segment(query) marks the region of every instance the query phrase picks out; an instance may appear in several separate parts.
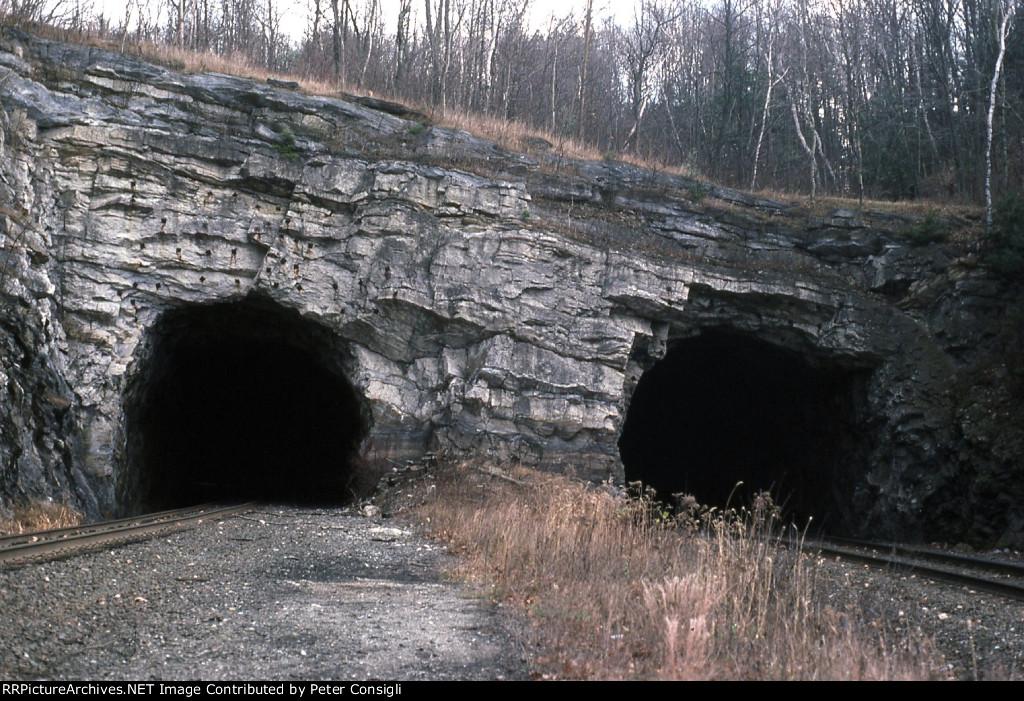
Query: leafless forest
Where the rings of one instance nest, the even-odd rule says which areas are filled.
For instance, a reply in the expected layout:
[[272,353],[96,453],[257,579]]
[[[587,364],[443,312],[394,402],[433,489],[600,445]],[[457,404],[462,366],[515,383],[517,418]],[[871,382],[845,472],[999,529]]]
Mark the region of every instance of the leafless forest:
[[0,19],[22,23],[38,22],[97,33],[128,47],[150,42],[242,59],[268,68],[404,101],[442,113],[479,113],[522,123],[551,135],[548,139],[582,142],[611,157],[627,155],[668,166],[680,166],[716,182],[748,188],[890,199],[925,198],[978,202],[1021,190],[1024,173],[1024,36],[1016,0],[637,0],[628,22],[608,20],[602,0],[566,5],[543,21],[530,20],[531,0],[341,0],[305,0],[309,15],[300,40],[283,31],[294,8],[276,0],[126,0],[120,19],[102,18],[88,0],[0,0]]

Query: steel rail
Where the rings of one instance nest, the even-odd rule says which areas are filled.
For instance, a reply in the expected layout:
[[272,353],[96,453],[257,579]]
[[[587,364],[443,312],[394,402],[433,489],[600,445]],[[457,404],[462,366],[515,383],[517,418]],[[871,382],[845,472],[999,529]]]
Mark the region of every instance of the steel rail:
[[[84,549],[102,545],[140,540],[207,520],[217,520],[250,511],[257,506],[255,502],[237,505],[193,507],[92,524],[75,528],[65,528],[18,535],[22,542],[15,542],[5,545],[0,542],[0,563],[15,561],[45,556],[50,557],[70,551]],[[25,543],[26,535],[30,540]]]
[[[868,553],[839,545],[827,540],[814,540],[794,544],[806,551],[833,556],[890,570],[896,570],[950,583],[964,585],[976,590],[981,590],[1024,601],[1024,580],[997,579],[925,564],[919,559]],[[986,561],[980,564],[962,558],[959,563],[962,567],[975,570],[985,568],[992,564]],[[1018,570],[1014,575],[1020,579],[1021,574]]]
[[215,507],[215,504],[208,503],[194,506],[149,513],[116,519],[112,519],[72,526],[0,536],[0,550],[21,543],[29,543],[75,535],[94,530],[98,531],[120,524],[136,524],[176,518],[193,511],[197,512]]
[[886,552],[893,556],[900,556],[925,559],[950,565],[987,570],[991,572],[1024,579],[1024,562],[1015,562],[993,559],[980,555],[943,551],[925,547],[891,542],[877,542],[846,538],[828,537],[827,542],[835,544],[843,544],[855,547],[871,548],[881,552]]

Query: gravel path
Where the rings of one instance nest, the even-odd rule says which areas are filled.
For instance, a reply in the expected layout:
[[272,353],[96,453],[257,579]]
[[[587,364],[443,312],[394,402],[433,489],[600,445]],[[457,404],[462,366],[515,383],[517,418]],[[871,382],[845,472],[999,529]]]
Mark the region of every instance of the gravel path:
[[396,522],[363,517],[349,510],[273,509],[101,552],[0,570],[0,678],[23,679],[185,680],[292,679],[510,679],[526,677],[523,661],[501,615],[465,586],[443,580],[444,548],[419,538]]
[[[276,509],[228,519],[106,551],[0,569],[0,677],[4,679],[206,680],[529,679],[523,649],[510,632],[510,620],[470,588],[444,579],[442,570],[453,563],[443,546],[421,539],[398,519],[367,518],[345,509]],[[949,678],[1020,678],[1024,670],[1024,604],[914,577],[885,574],[862,566],[835,563],[827,569],[834,595],[897,627],[923,628],[944,654]]]

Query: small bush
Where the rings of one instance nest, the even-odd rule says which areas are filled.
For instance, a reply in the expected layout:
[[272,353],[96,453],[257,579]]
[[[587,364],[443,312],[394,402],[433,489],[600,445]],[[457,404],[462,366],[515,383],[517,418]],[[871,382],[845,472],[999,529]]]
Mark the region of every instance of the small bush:
[[934,211],[929,211],[924,217],[916,222],[907,229],[906,234],[911,244],[915,246],[923,246],[935,243],[945,242],[950,237],[950,230],[942,222]]
[[985,258],[987,263],[998,273],[1010,277],[1020,276],[1024,271],[1024,198],[1016,194],[1003,198],[993,213],[993,226],[990,236],[990,248]]
[[290,160],[296,160],[299,156],[299,152],[294,135],[289,129],[285,128],[280,133],[281,141],[277,146],[278,153],[284,158]]
[[714,186],[708,183],[698,181],[688,188],[687,195],[688,199],[696,204],[701,202],[714,192]]

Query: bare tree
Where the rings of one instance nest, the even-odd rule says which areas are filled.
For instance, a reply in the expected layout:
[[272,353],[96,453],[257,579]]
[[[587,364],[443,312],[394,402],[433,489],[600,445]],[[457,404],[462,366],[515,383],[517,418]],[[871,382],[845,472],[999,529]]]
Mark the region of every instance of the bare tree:
[[183,49],[185,45],[185,33],[187,5],[187,0],[169,0],[171,6],[175,13],[174,21],[176,44],[179,49]]
[[331,0],[332,21],[332,48],[334,75],[335,80],[344,82],[345,62],[345,41],[347,36],[350,7],[348,0]]
[[650,78],[655,65],[660,58],[665,46],[667,27],[678,17],[678,12],[674,13],[660,0],[641,0],[635,11],[633,23],[620,33],[619,52],[626,74],[626,81],[631,111],[631,126],[623,145],[624,149],[636,145],[642,120],[651,96]]
[[424,0],[426,29],[427,38],[430,44],[433,79],[433,103],[439,104],[443,114],[448,108],[448,98],[449,80],[457,47],[456,42],[466,11],[466,4],[460,0],[438,0],[436,12],[432,12],[431,0]]
[[862,6],[860,0],[831,0],[830,10],[837,24],[839,49],[842,57],[842,75],[843,83],[844,119],[846,135],[854,157],[854,167],[859,201],[863,204],[864,196],[863,163],[859,117],[861,111],[857,103],[862,93],[861,87],[862,53]]
[[276,69],[277,51],[279,40],[281,15],[273,0],[265,0],[260,9],[255,15],[255,19],[261,29],[263,49],[262,63],[269,69]]
[[[817,162],[818,134],[813,124],[813,112],[810,107],[810,94],[807,39],[807,0],[803,0],[799,3],[798,14],[793,23],[796,27],[797,44],[796,55],[790,59],[796,62],[798,76],[786,82],[786,90],[795,131],[802,149],[807,158],[809,168],[810,200],[815,200],[818,186],[818,166]],[[808,144],[801,121],[806,114],[810,119],[809,128],[813,139],[812,144]]]
[[755,191],[757,184],[758,166],[769,117],[772,93],[775,87],[784,80],[788,69],[783,70],[780,75],[776,68],[776,54],[775,49],[778,38],[778,29],[782,22],[782,0],[775,0],[768,4],[762,25],[760,13],[762,7],[757,4],[759,15],[758,25],[765,27],[766,38],[765,54],[763,58],[765,66],[766,78],[765,98],[763,103],[761,122],[754,154],[750,189]]
[[577,128],[577,138],[582,142],[585,137],[585,127],[587,116],[587,108],[586,104],[588,87],[588,73],[591,48],[593,37],[593,0],[586,0],[586,6],[584,16],[584,39],[583,58],[580,70],[579,91],[578,98],[579,110]]
[[996,96],[1001,72],[1006,52],[1007,38],[1011,28],[1016,8],[1013,0],[1006,2],[999,0],[1000,19],[997,32],[998,52],[990,88],[989,104],[986,122],[985,194],[986,216],[986,234],[991,232],[993,221],[992,187],[991,185],[993,128],[996,105]]
[[400,0],[397,22],[395,45],[395,74],[394,81],[396,90],[400,90],[403,83],[411,38],[410,33],[410,19],[412,8],[412,0]]

